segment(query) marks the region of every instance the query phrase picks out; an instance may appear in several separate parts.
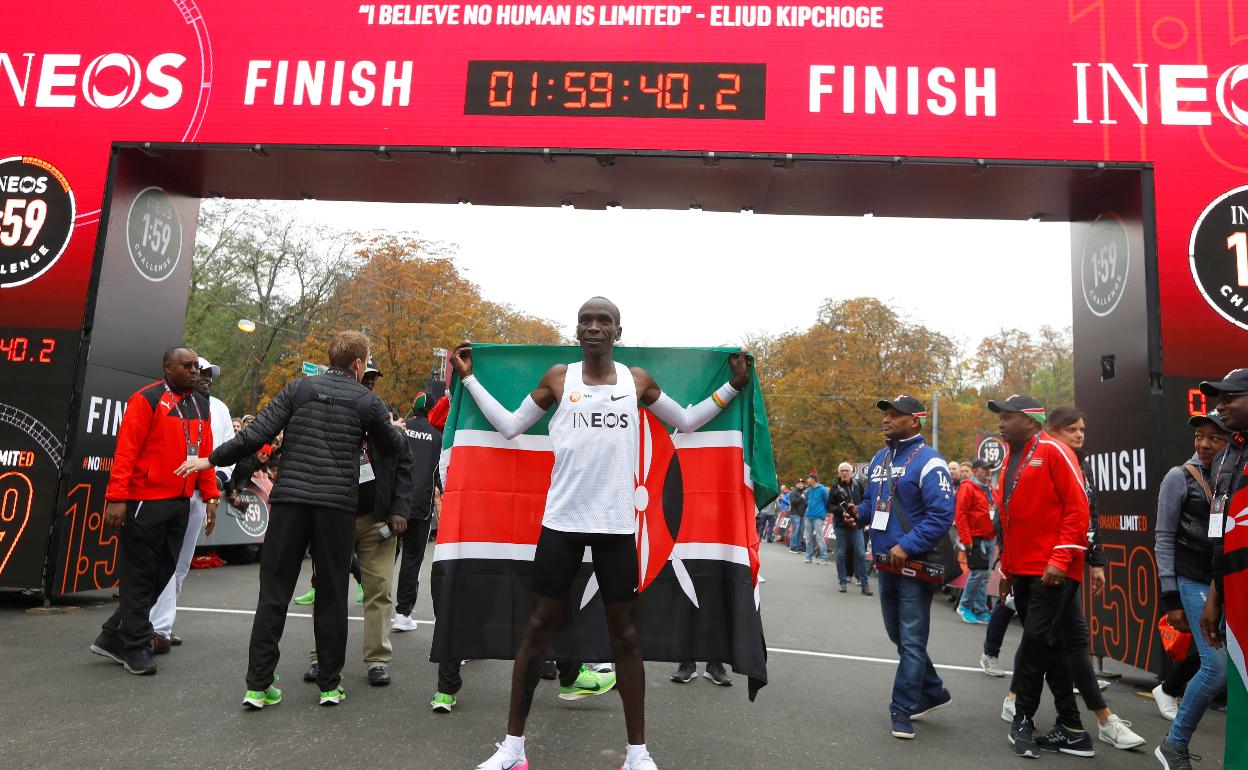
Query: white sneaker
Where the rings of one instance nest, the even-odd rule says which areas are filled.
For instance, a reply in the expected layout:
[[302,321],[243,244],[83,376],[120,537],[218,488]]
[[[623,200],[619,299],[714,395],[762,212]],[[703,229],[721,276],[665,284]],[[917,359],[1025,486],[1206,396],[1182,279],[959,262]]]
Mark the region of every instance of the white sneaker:
[[1005,677],[1005,671],[1000,668],[998,658],[981,653],[980,661],[979,661],[981,669],[985,674],[995,677]]
[[399,632],[413,631],[418,629],[418,623],[408,615],[400,615],[396,614],[392,620],[392,630]]
[[1099,725],[1099,739],[1119,749],[1130,749],[1146,744],[1145,740],[1130,729],[1131,722],[1121,719],[1115,714],[1111,714],[1104,725]]
[[1180,702],[1180,698],[1175,698],[1165,693],[1161,685],[1159,685],[1152,690],[1153,698],[1162,716],[1171,721],[1175,719]]
[[1016,699],[1008,697],[1003,702],[1001,717],[1002,719],[1012,724],[1016,713]]
[[648,753],[630,762],[626,760],[620,770],[657,770],[657,765]]
[[486,761],[476,766],[475,770],[529,770],[529,764],[524,756],[518,757],[501,743],[495,743],[497,751]]

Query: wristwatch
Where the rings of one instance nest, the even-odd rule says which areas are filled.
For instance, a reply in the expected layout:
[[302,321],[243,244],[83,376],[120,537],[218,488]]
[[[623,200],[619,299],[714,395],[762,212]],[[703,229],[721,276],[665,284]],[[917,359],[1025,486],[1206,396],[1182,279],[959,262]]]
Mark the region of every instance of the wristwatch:
[[206,505],[211,504],[218,504],[220,499],[221,498],[212,498],[214,499],[209,499],[204,501]]

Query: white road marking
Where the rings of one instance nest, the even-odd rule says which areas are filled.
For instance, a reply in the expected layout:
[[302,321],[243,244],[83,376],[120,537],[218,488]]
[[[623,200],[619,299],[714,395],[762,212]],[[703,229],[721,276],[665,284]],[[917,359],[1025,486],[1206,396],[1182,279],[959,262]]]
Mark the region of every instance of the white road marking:
[[[768,647],[767,652],[772,653],[861,662],[897,665],[900,661],[892,659],[815,651],[783,648]],[[244,615],[254,615],[255,611],[234,609],[193,607],[177,607],[178,611]],[[973,667],[934,663],[934,668],[955,671],[981,673],[981,668]],[[312,618],[312,614],[288,612],[286,617]],[[435,625],[433,620],[415,620],[418,625]],[[348,620],[363,621],[363,617],[348,616]],[[1013,672],[1006,670],[1006,676],[1011,676]]]

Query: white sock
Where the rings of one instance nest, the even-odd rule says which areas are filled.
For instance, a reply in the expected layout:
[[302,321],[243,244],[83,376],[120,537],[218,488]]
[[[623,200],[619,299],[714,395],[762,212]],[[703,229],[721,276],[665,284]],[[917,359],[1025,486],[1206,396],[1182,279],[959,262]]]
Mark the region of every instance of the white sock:
[[648,756],[648,752],[645,744],[641,744],[637,745],[627,744],[627,753],[626,762],[630,762]]
[[525,740],[524,736],[515,736],[507,734],[502,746],[513,754],[516,758],[521,759],[525,758],[524,749]]

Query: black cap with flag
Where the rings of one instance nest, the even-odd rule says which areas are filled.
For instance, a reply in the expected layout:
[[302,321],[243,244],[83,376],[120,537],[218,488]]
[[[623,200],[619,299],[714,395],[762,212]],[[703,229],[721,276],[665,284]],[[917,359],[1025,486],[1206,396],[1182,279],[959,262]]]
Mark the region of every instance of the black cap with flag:
[[991,400],[987,402],[987,408],[994,413],[1022,413],[1034,419],[1043,425],[1046,420],[1046,414],[1043,405],[1035,399],[1027,395],[1014,394],[1003,400]]
[[1211,398],[1215,398],[1225,393],[1239,393],[1248,392],[1248,368],[1242,368],[1229,371],[1221,381],[1209,381],[1201,382],[1199,388],[1204,395]]
[[884,412],[891,408],[899,412],[919,418],[921,422],[925,421],[927,414],[926,408],[920,401],[913,397],[905,395],[899,395],[890,400],[881,400],[877,402],[877,408]]

